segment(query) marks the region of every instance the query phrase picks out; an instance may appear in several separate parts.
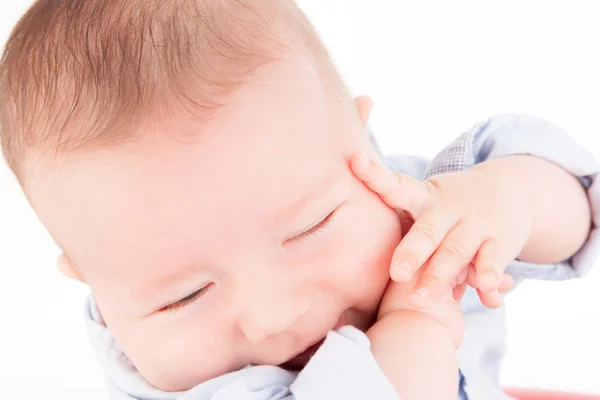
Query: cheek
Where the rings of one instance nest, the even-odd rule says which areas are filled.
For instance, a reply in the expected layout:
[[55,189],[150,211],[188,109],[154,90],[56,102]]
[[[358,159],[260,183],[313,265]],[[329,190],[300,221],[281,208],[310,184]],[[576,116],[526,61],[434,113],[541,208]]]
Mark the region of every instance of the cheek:
[[[182,314],[155,318],[151,317],[140,320],[118,320],[108,325],[117,342],[142,376],[155,387],[168,392],[186,390],[198,384],[242,367],[248,363],[248,349],[239,341],[230,319],[224,317],[217,312],[202,312],[190,309],[187,315]],[[185,309],[179,313],[186,313]]]
[[348,221],[345,226],[341,228],[342,232],[338,244],[332,247],[333,251],[329,255],[329,260],[335,260],[333,269],[336,281],[342,282],[348,296],[353,296],[355,300],[363,303],[377,306],[389,279],[389,271],[390,263],[393,253],[401,238],[401,225],[396,213],[381,203],[380,199],[368,196],[360,201],[348,205]]
[[200,383],[237,369],[247,364],[245,349],[235,347],[237,343],[229,325],[218,325],[225,322],[225,319],[214,318],[212,324],[208,324],[203,319],[192,316],[186,316],[178,322],[167,318],[136,322],[123,329],[115,329],[114,335],[128,357],[146,380],[159,389],[170,392],[188,390]]

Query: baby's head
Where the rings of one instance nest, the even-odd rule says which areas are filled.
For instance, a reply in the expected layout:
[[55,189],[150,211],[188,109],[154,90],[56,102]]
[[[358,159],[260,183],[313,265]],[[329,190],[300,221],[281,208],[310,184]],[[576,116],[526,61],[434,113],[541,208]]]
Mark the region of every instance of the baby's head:
[[66,255],[61,271],[88,284],[109,330],[142,375],[154,386],[168,391],[185,390],[206,380],[253,363],[301,367],[304,356],[297,357],[341,323],[366,329],[373,320],[388,279],[388,261],[401,233],[397,216],[352,175],[347,161],[357,151],[373,152],[365,128],[369,105],[351,100],[309,21],[291,0],[78,0],[66,1],[39,0],[17,26],[9,42],[1,65],[1,135],[4,154],[37,214]]

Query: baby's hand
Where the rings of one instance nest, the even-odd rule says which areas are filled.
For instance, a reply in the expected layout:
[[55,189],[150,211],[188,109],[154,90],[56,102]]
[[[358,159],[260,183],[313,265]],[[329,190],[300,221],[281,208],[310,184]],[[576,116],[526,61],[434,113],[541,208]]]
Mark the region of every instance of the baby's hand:
[[466,276],[468,284],[477,289],[482,303],[489,307],[499,307],[502,303],[500,292],[507,291],[512,285],[512,279],[504,273],[505,268],[518,256],[528,240],[531,230],[531,215],[526,203],[509,182],[498,177],[474,170],[439,175],[422,182],[405,175],[391,171],[371,160],[364,154],[358,154],[353,157],[351,164],[354,173],[390,207],[408,213],[414,223],[395,251],[390,271],[391,278],[397,282],[409,282],[420,269],[425,266],[413,289],[411,300],[417,305],[424,307],[456,283],[457,277]]

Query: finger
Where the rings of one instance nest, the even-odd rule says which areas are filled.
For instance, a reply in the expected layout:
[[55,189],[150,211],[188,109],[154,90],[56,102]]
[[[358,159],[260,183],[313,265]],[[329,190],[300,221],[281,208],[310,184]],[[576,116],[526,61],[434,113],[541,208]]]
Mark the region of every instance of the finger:
[[514,282],[512,276],[508,274],[504,274],[499,289],[491,292],[484,292],[480,290],[477,291],[480,299],[483,305],[490,308],[497,308],[501,306],[504,302],[501,296],[501,294],[505,293],[512,289]]
[[468,286],[473,287],[471,288],[477,289],[478,287],[477,272],[476,272],[474,264],[471,263],[468,268],[469,272],[468,271],[467,282]]
[[[503,301],[500,295],[505,293],[512,289],[514,282],[512,276],[508,274],[504,274],[502,282],[498,290],[494,290],[490,292],[484,292],[478,289],[477,292],[481,302],[487,307],[496,308],[502,305]],[[470,266],[469,271],[467,278],[467,285],[477,289],[477,274],[473,266]]]
[[512,277],[508,274],[504,274],[503,279],[498,290],[494,290],[490,292],[484,292],[478,289],[477,292],[481,301],[483,305],[489,308],[497,308],[501,306],[504,302],[501,296],[501,294],[505,293],[511,289],[512,289],[514,282]]
[[516,252],[506,248],[505,244],[499,240],[495,239],[490,239],[483,243],[479,250],[475,260],[475,264],[477,273],[478,284],[478,288],[485,292],[490,292],[499,288],[502,281],[505,268],[511,263],[518,254],[518,251]]
[[514,284],[514,280],[512,276],[508,274],[504,274],[502,282],[500,285],[499,290],[500,293],[505,293],[509,291],[513,288]]
[[474,229],[465,224],[459,224],[444,238],[442,242],[428,262],[420,281],[417,283],[417,287],[425,286],[429,286],[431,296],[437,296],[446,286],[451,286],[455,283],[458,276],[470,262],[478,251],[481,241],[477,240],[477,234]]
[[[498,289],[500,293],[504,293],[509,291],[513,288],[514,284],[514,278],[510,275],[505,273],[503,276],[503,280]],[[477,274],[474,267],[470,266],[466,281],[468,285],[475,289],[478,287],[477,278]]]
[[372,160],[364,153],[358,153],[351,158],[351,167],[354,173],[369,189],[378,194],[384,203],[390,207],[407,211],[414,220],[419,217],[429,200],[430,194],[430,185],[415,179],[407,175],[397,173],[386,168],[380,164]]
[[[393,280],[399,282],[405,282],[411,279],[415,272],[423,266],[435,251],[451,229],[456,225],[457,218],[445,211],[435,211],[435,210],[419,218],[400,242],[393,254],[390,275]],[[455,271],[455,277],[459,271]]]
[[498,308],[503,305],[503,301],[498,290],[494,290],[490,292],[484,292],[477,288],[478,295],[483,305],[489,308]]
[[468,267],[466,267],[457,275],[456,280],[453,286],[454,287],[458,286],[464,283],[466,283],[466,278],[467,280],[469,270]]
[[464,295],[464,294],[466,290],[467,286],[466,282],[462,282],[464,283],[460,284],[453,289],[453,297],[456,301],[460,301]]

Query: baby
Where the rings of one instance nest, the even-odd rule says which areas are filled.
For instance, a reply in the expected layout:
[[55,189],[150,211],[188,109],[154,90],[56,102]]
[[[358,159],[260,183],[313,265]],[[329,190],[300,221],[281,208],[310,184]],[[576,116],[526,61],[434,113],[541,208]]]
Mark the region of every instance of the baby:
[[[93,297],[85,311],[92,341],[117,399],[405,399],[502,398],[495,377],[501,353],[503,322],[500,306],[500,294],[525,277],[566,278],[583,274],[593,264],[600,242],[589,203],[598,214],[600,166],[559,128],[529,116],[499,116],[474,127],[429,163],[413,157],[383,158],[367,129],[371,102],[365,97],[352,100],[313,28],[292,0],[38,0],[14,29],[2,60],[0,119],[3,152],[36,213],[62,250],[60,271],[89,285]],[[464,343],[461,308],[466,320]]]

